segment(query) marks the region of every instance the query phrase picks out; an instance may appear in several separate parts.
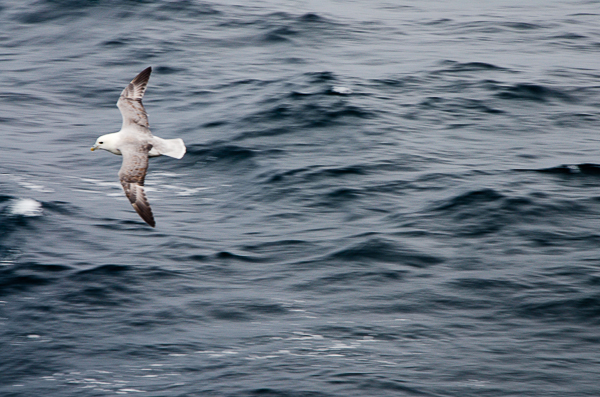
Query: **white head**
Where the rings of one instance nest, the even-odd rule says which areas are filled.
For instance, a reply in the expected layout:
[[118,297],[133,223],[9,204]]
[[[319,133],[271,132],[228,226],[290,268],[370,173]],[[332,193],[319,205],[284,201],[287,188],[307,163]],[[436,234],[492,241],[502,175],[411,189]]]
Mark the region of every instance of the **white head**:
[[97,149],[101,149],[106,150],[118,155],[122,155],[120,151],[116,146],[117,140],[117,133],[112,133],[110,134],[103,135],[97,138],[95,145],[91,147],[92,152]]

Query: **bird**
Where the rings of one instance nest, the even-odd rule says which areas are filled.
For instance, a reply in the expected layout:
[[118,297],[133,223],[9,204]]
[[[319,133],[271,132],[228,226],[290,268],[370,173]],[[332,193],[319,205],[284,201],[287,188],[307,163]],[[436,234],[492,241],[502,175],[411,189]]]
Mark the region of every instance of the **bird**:
[[186,147],[182,139],[163,139],[153,135],[150,130],[147,113],[142,103],[142,99],[146,90],[152,70],[150,66],[141,72],[125,87],[120,96],[117,105],[121,113],[123,121],[120,131],[103,135],[97,138],[95,144],[91,147],[91,151],[102,149],[123,157],[122,165],[118,173],[120,181],[126,196],[139,216],[149,225],[154,228],[156,223],[144,189],[144,183],[148,168],[149,158],[164,155],[179,159],[183,157],[186,152]]

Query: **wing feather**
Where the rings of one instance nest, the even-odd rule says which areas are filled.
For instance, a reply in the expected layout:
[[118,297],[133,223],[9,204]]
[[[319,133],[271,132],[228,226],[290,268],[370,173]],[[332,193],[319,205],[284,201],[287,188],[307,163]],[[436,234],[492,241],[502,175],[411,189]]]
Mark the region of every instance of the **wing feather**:
[[133,207],[143,220],[151,226],[155,228],[155,222],[152,211],[143,187],[148,166],[148,152],[152,149],[152,144],[140,145],[142,146],[130,145],[126,145],[120,149],[123,156],[123,162],[119,174],[120,181],[126,195]]
[[123,128],[132,125],[137,125],[142,127],[149,128],[147,113],[142,103],[142,99],[148,84],[152,68],[148,67],[137,75],[122,92],[116,106],[120,109],[123,120]]

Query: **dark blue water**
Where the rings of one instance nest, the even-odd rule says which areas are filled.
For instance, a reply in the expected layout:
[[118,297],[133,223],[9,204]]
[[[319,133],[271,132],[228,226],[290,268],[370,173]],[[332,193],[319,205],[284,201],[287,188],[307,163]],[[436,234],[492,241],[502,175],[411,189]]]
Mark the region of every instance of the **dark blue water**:
[[[42,0],[0,2],[0,395],[5,396],[489,396],[600,396],[600,1],[505,1],[484,5],[466,2],[420,1],[100,1]],[[99,135],[117,131],[122,124],[116,102],[123,87],[147,65],[155,68],[144,100],[154,134],[166,138],[183,137],[189,151],[181,161],[164,157],[152,159],[146,185],[158,227],[145,226],[124,196],[117,177],[121,157],[88,150]]]

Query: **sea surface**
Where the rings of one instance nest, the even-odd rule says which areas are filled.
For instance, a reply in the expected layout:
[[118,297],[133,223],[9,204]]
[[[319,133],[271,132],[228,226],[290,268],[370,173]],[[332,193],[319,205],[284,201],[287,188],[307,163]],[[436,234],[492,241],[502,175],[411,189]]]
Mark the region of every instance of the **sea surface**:
[[[343,397],[356,396],[600,396],[600,1],[411,1],[289,0],[157,1],[1,0],[0,5],[0,393],[2,397],[188,396]],[[121,117],[115,103],[126,84],[148,65],[154,68],[144,100],[154,135],[185,140],[188,149],[184,159],[152,158],[145,186],[158,224],[154,230],[142,221],[125,198],[117,176],[122,158],[105,151],[89,151],[98,136],[120,130]]]

